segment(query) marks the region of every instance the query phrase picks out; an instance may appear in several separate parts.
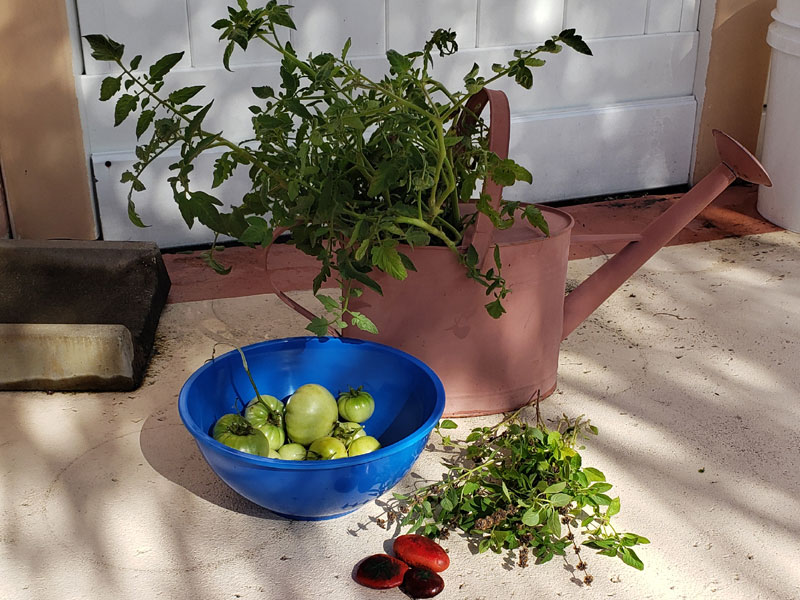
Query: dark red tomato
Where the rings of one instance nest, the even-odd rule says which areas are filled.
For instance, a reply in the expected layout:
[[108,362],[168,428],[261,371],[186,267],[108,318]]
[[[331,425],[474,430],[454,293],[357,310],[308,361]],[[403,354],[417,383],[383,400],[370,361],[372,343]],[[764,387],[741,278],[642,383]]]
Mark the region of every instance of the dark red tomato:
[[449,557],[442,547],[428,537],[416,534],[405,534],[395,539],[393,546],[394,554],[401,560],[413,567],[418,567],[437,572],[441,572],[447,569],[450,563]]
[[408,565],[397,559],[386,554],[375,554],[363,560],[358,567],[355,576],[355,580],[360,584],[375,589],[386,589],[399,586],[403,581],[405,575],[409,568]]
[[439,594],[444,588],[444,580],[436,573],[427,569],[416,568],[412,568],[405,573],[403,581],[400,589],[413,599],[431,598]]

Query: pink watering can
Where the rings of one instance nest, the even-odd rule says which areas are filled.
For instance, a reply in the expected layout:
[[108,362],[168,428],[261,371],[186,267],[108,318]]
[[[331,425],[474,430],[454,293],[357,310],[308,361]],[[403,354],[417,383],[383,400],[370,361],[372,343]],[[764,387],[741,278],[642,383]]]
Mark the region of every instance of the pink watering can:
[[[372,273],[383,289],[383,296],[367,289],[360,298],[351,300],[351,307],[368,315],[380,331],[376,336],[350,327],[345,331],[348,336],[380,342],[408,352],[429,365],[441,377],[446,391],[446,416],[493,414],[513,410],[527,403],[537,393],[543,398],[555,391],[560,343],[631,275],[668,242],[737,178],[761,185],[772,185],[768,175],[758,161],[740,144],[720,131],[713,131],[721,164],[639,234],[571,235],[573,216],[554,208],[540,206],[549,226],[550,236],[546,236],[522,219],[510,229],[497,231],[487,216],[480,214],[472,231],[466,234],[462,248],[474,245],[482,261],[492,261],[495,244],[500,247],[503,275],[512,291],[503,302],[507,313],[498,319],[490,317],[483,306],[488,300],[483,287],[467,277],[450,249],[430,246],[405,249],[417,268],[402,283],[381,272]],[[624,241],[628,244],[570,293],[564,296],[570,243]],[[467,107],[478,115],[487,103],[490,107],[489,148],[502,158],[507,158],[510,123],[508,100],[502,91],[484,90],[471,98]],[[315,315],[292,300],[269,281],[278,296],[291,307],[310,319]],[[485,182],[484,189],[498,205],[502,187],[490,180]]]

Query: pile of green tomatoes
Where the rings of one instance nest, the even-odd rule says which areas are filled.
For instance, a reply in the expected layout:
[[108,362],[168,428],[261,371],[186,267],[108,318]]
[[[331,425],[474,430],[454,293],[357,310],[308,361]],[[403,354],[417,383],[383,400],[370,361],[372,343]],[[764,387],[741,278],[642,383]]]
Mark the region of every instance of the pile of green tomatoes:
[[233,413],[222,416],[214,425],[212,435],[214,439],[236,450],[264,457],[286,460],[327,460],[361,455],[380,449],[380,442],[374,437],[367,435],[363,425],[373,414],[375,405],[373,397],[361,387],[341,393],[337,399],[323,385],[308,383],[299,387],[284,403],[274,396],[257,394],[245,407],[241,414]]

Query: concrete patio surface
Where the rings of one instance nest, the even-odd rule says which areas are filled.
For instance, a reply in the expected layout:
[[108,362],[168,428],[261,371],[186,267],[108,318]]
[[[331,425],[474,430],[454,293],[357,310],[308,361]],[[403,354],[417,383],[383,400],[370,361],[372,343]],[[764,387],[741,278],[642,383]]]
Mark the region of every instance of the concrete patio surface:
[[[623,502],[616,526],[648,537],[652,543],[638,551],[646,566],[641,573],[614,559],[586,555],[594,582],[590,589],[576,583],[563,560],[509,570],[500,555],[472,555],[465,540],[454,535],[444,544],[452,558],[441,599],[562,598],[780,600],[800,599],[800,362],[800,236],[785,231],[666,247],[561,345],[559,390],[541,405],[545,418],[586,414],[601,431],[583,450],[584,464],[602,469]],[[372,502],[349,516],[322,522],[294,522],[279,518],[237,496],[211,473],[177,415],[177,394],[187,376],[209,358],[215,341],[241,344],[304,333],[304,322],[270,294],[168,304],[160,320],[154,357],[141,389],[126,393],[0,392],[1,535],[0,598],[12,600],[147,599],[353,599],[406,598],[398,589],[380,592],[360,587],[351,578],[352,567],[366,555],[383,551],[394,532],[376,526],[380,508]],[[413,472],[427,479],[442,474],[438,446],[424,453]],[[605,259],[598,257],[571,261],[569,280],[580,280]],[[498,417],[460,419],[457,437],[465,437],[471,427],[494,422]],[[294,296],[309,305],[311,293],[299,291]],[[407,476],[396,489],[408,489],[415,479]]]

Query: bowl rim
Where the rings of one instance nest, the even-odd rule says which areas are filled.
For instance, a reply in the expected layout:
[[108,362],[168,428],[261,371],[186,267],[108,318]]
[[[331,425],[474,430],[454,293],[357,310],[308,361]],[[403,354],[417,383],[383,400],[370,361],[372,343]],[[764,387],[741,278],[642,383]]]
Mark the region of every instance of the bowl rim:
[[352,338],[333,336],[297,336],[263,341],[241,347],[241,351],[268,346],[276,346],[306,343],[351,343],[366,346],[404,358],[418,367],[432,380],[436,391],[436,401],[432,413],[426,421],[406,437],[390,445],[360,456],[320,461],[294,461],[257,456],[236,450],[219,442],[206,432],[202,430],[190,416],[188,408],[188,391],[196,379],[206,370],[212,367],[216,361],[239,359],[238,350],[234,349],[207,362],[192,373],[183,385],[179,393],[178,406],[179,415],[185,427],[198,443],[201,442],[218,452],[257,468],[285,470],[326,470],[350,467],[370,463],[401,452],[415,445],[428,436],[442,416],[445,408],[445,392],[441,380],[429,366],[415,357],[399,349],[381,343]]

